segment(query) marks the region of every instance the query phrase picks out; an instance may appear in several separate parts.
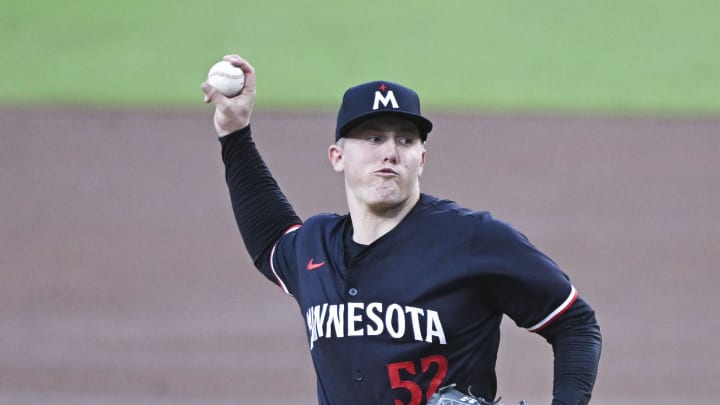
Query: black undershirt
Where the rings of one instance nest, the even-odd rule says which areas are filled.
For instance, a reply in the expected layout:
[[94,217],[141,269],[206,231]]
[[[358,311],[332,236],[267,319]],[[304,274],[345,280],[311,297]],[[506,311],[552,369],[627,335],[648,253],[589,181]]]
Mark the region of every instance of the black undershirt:
[[348,216],[343,233],[344,256],[346,265],[349,265],[368,245],[359,244],[353,240],[353,228],[351,220]]

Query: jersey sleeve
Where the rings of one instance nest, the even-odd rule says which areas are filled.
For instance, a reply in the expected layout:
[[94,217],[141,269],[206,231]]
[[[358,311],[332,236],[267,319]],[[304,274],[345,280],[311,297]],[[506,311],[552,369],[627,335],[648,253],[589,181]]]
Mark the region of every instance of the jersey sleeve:
[[491,218],[486,218],[478,227],[475,243],[471,246],[470,265],[469,270],[477,275],[482,301],[508,315],[519,326],[537,333],[549,325],[571,307],[578,295],[568,278],[552,260],[533,246],[525,236],[504,222]]
[[223,161],[225,165],[226,178],[234,215],[245,245],[256,267],[264,276],[282,287],[281,283],[270,267],[270,258],[273,248],[287,231],[302,224],[302,222],[280,189],[260,155],[251,137],[250,126],[220,138]]
[[286,294],[293,296],[296,294],[298,282],[298,274],[295,256],[298,232],[302,225],[294,225],[288,229],[278,242],[272,248],[268,262],[271,272],[275,279],[275,281]]

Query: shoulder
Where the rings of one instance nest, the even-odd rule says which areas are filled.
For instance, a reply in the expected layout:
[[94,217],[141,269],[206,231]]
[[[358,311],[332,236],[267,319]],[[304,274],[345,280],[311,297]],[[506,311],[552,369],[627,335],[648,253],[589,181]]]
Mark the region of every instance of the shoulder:
[[488,210],[473,210],[460,205],[454,201],[423,194],[419,203],[419,209],[422,213],[425,220],[431,221],[435,218],[443,222],[448,223],[460,229],[472,228],[473,232],[477,238],[488,242],[492,241],[496,243],[527,243],[527,238],[509,223],[501,219],[494,217]]
[[331,213],[321,213],[312,216],[305,221],[304,225],[322,226],[323,225],[332,224],[343,221],[347,218],[347,215],[342,215]]
[[513,226],[509,223],[503,220],[488,215],[479,225],[479,234],[484,237],[501,240],[502,241],[523,241],[528,239]]
[[331,233],[334,231],[340,231],[344,225],[344,224],[347,219],[347,215],[342,215],[330,213],[322,213],[309,217],[303,224],[299,231],[300,234],[307,233],[319,234],[327,233]]
[[428,216],[442,216],[448,218],[457,218],[465,220],[475,218],[478,220],[482,220],[486,217],[490,217],[490,213],[487,211],[478,211],[467,208],[460,205],[454,201],[447,199],[441,199],[432,195],[422,194],[418,203],[418,207],[419,211]]
[[418,204],[418,210],[423,220],[432,222],[439,221],[457,226],[469,227],[486,226],[495,221],[489,211],[475,210],[462,206],[454,201],[447,199],[442,199],[429,195],[423,194]]
[[336,246],[342,239],[342,233],[347,216],[343,216],[335,214],[318,214],[309,218],[300,226],[293,227],[286,232],[277,243],[278,249],[286,254],[294,254],[305,249],[312,249],[313,251],[320,249],[324,246]]
[[477,248],[481,250],[493,251],[500,255],[502,251],[512,256],[520,254],[522,252],[536,251],[536,249],[525,235],[518,230],[511,224],[500,219],[489,216],[479,223],[476,232],[476,236]]
[[492,221],[492,217],[488,211],[481,211],[470,209],[448,199],[442,199],[429,195],[423,194],[411,219],[413,226],[423,229],[434,238],[446,241],[455,240],[471,241],[476,239],[479,227],[487,221]]

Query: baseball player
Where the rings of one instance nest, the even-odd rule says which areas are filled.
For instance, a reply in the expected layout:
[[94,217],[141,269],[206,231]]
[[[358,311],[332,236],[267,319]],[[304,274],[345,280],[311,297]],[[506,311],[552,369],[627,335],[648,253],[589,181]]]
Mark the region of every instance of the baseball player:
[[214,125],[220,139],[233,210],[245,244],[258,270],[296,300],[305,319],[309,349],[317,377],[318,403],[324,405],[424,405],[439,388],[448,385],[491,401],[496,397],[496,365],[501,317],[506,313],[518,326],[540,335],[550,343],[554,352],[553,404],[588,404],[596,376],[602,339],[594,313],[559,267],[511,226],[482,211],[474,211],[420,192],[419,182],[426,160],[425,142],[433,124],[421,114],[419,98],[413,90],[396,83],[380,81],[361,84],[346,90],[338,113],[335,141],[327,151],[333,170],[343,173],[349,214],[321,214],[302,221],[285,198],[256,149],[251,136],[250,120],[256,92],[254,67],[236,54],[224,58],[245,71],[246,85],[240,96],[228,98],[205,82],[202,86],[207,101],[215,104]]

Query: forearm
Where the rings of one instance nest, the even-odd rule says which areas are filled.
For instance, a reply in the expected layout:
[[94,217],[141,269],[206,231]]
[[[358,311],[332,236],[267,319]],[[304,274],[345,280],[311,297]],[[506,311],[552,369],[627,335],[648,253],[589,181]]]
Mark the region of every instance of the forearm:
[[285,197],[261,157],[252,139],[250,125],[236,132],[220,138],[222,149],[222,157],[226,170],[226,181],[229,189],[232,206],[236,221],[246,247],[256,267],[261,270],[265,268],[273,245],[288,228],[302,222]]
[[571,309],[549,327],[540,333],[552,344],[554,355],[553,405],[586,405],[590,400],[597,373],[602,344],[600,330],[592,310],[583,300],[579,299]]

